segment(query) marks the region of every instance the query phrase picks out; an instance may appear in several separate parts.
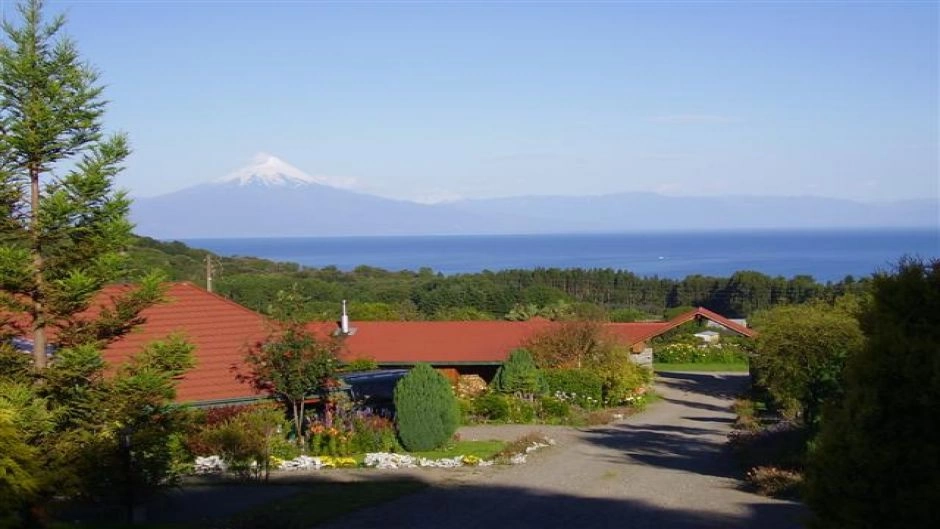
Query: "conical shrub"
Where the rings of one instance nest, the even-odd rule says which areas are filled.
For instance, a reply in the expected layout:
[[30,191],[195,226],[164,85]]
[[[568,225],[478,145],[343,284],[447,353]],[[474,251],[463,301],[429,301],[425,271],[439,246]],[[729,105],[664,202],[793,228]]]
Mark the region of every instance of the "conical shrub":
[[394,401],[396,409],[396,424],[402,445],[409,451],[421,451],[434,449],[442,446],[452,437],[459,424],[459,409],[452,387],[446,378],[427,364],[419,363],[404,377],[397,384],[394,394]]
[[517,393],[528,398],[548,392],[548,384],[541,372],[537,367],[529,351],[525,349],[516,349],[510,353],[509,357],[499,369],[493,381],[493,386],[497,391],[505,393]]

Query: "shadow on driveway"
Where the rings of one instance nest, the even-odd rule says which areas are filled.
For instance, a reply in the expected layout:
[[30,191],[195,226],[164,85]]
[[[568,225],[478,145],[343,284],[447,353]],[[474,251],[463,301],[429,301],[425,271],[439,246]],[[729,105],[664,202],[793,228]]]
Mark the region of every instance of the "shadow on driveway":
[[801,527],[800,520],[804,512],[799,504],[785,502],[748,504],[740,516],[717,515],[678,508],[668,508],[636,500],[611,499],[575,496],[511,487],[468,485],[449,488],[436,488],[404,498],[390,504],[364,510],[325,525],[329,528],[341,529],[382,527],[487,529],[500,528],[527,529],[532,528],[564,529],[581,528],[678,529],[731,529],[736,528],[791,529]]
[[733,464],[730,450],[725,443],[716,443],[711,437],[715,435],[715,429],[668,425],[642,426],[620,425],[620,426],[587,432],[584,438],[588,442],[616,450],[624,458],[649,465],[699,474],[730,478],[736,478],[739,473],[737,467]]

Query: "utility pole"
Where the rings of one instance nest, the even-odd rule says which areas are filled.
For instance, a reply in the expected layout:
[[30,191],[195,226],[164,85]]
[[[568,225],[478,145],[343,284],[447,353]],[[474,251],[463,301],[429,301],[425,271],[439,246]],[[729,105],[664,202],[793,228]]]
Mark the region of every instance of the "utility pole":
[[213,292],[212,281],[212,273],[213,271],[212,267],[211,254],[207,253],[205,257],[206,271],[206,287],[208,292]]

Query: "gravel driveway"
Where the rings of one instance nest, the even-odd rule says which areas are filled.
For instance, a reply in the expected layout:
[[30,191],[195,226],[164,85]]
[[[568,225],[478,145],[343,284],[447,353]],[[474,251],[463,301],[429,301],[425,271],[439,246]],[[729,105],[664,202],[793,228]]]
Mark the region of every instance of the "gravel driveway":
[[745,386],[747,374],[675,373],[659,376],[656,390],[664,397],[643,413],[605,427],[580,430],[568,428],[523,426],[462,428],[463,438],[512,438],[527,431],[540,430],[557,440],[558,445],[529,457],[529,462],[521,466],[489,468],[482,472],[457,473],[450,479],[433,479],[430,489],[338,519],[325,527],[340,529],[386,527],[419,528],[590,528],[594,527],[683,529],[688,528],[744,528],[777,529],[799,527],[804,512],[800,504],[766,498],[740,490],[733,461],[724,444],[733,416],[729,408],[734,396]]

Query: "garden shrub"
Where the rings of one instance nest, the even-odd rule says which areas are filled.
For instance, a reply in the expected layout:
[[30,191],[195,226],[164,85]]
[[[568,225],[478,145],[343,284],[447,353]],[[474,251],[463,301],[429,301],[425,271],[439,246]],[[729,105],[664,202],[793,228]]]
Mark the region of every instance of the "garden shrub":
[[510,408],[510,412],[509,421],[515,423],[530,423],[534,421],[536,414],[535,407],[531,401],[516,398],[512,398],[509,400]]
[[328,456],[335,457],[346,456],[350,454],[350,432],[331,426],[326,426],[320,422],[316,422],[310,426],[308,434],[308,442],[310,453],[315,456]]
[[392,420],[380,413],[376,413],[372,409],[359,407],[355,402],[342,395],[335,395],[324,407],[321,414],[312,420],[308,428],[308,441],[310,453],[316,456],[344,457],[357,453],[380,452],[395,452],[400,449]]
[[461,424],[468,424],[473,421],[474,411],[474,400],[467,398],[458,398],[458,407]]
[[865,338],[855,316],[826,304],[779,306],[756,315],[752,318],[760,332],[754,342],[756,353],[752,361],[759,369],[760,375],[756,382],[766,388],[779,407],[799,410],[800,419],[815,430],[819,427],[820,415],[824,404],[839,400],[843,393],[843,373],[846,362],[864,346]]
[[387,418],[373,415],[358,417],[354,420],[350,444],[352,453],[389,452],[399,452],[399,445],[395,433],[394,424]]
[[536,366],[531,354],[525,349],[517,349],[512,351],[507,359],[497,372],[493,381],[493,386],[497,391],[505,393],[515,393],[530,399],[533,395],[544,394],[548,390],[546,382],[540,371]]
[[428,364],[420,363],[398,382],[394,394],[398,432],[402,444],[408,451],[418,451],[435,449],[447,442],[457,429],[459,421],[459,412],[456,398],[449,382]]
[[271,456],[274,448],[283,438],[287,425],[282,408],[272,405],[247,406],[218,423],[205,425],[187,444],[191,449],[195,448],[194,455],[218,455],[229,464],[230,469],[245,477],[261,477],[261,472],[266,477]]
[[563,419],[569,417],[571,414],[571,409],[568,403],[560,399],[550,396],[540,398],[538,402],[539,417],[543,419],[554,419],[552,418]]
[[494,421],[508,421],[511,413],[509,399],[504,395],[497,393],[489,393],[477,397],[473,402],[473,412],[479,419]]
[[584,369],[553,369],[544,371],[551,395],[562,400],[575,404],[583,408],[590,409],[596,408],[601,405],[603,397],[603,389],[604,381],[602,377],[592,371]]
[[597,374],[602,380],[602,402],[608,406],[616,406],[626,403],[631,403],[652,380],[652,372],[648,369],[634,363],[631,358],[631,354],[627,349],[620,347],[607,349],[604,354],[592,358],[590,363],[586,366],[588,370]]

